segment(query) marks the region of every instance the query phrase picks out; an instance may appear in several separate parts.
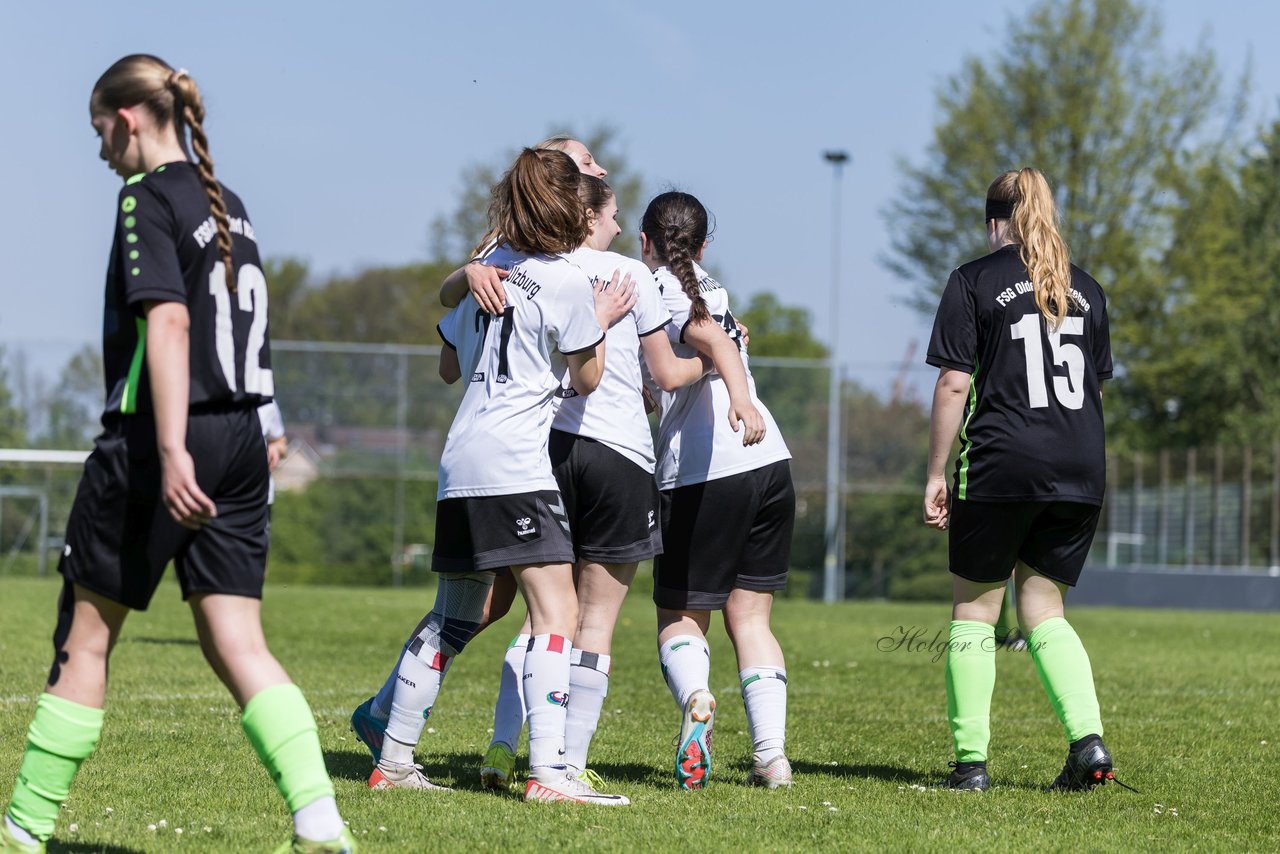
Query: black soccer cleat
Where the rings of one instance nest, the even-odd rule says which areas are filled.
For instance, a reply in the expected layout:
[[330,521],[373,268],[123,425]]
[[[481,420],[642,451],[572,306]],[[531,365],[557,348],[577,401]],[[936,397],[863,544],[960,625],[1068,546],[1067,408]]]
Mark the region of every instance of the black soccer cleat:
[[990,787],[990,783],[985,762],[970,762],[964,763],[950,762],[949,767],[953,769],[948,778],[938,783],[938,787],[968,791],[985,791]]
[[1087,791],[1112,781],[1131,791],[1138,791],[1118,780],[1114,776],[1112,757],[1098,735],[1089,735],[1072,744],[1062,771],[1046,790],[1051,792],[1074,791]]

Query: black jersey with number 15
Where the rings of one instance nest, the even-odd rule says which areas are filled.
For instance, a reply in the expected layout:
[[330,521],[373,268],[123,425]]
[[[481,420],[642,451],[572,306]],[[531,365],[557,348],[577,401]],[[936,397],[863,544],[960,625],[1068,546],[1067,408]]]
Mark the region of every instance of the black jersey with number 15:
[[193,164],[177,162],[129,179],[118,196],[116,228],[106,283],[103,347],[107,413],[148,413],[152,408],[147,367],[145,301],[183,303],[190,314],[190,407],[214,405],[257,406],[273,398],[267,323],[267,289],[253,230],[240,198],[223,186],[222,193],[229,212],[237,292],[228,290],[209,201]]
[[954,497],[967,501],[1074,501],[1101,505],[1105,486],[1105,455],[1100,383],[1113,375],[1105,295],[1093,277],[1072,266],[1073,299],[1062,325],[1053,331],[1037,309],[1034,292],[1017,246],[1013,244],[955,269],[946,285],[935,320],[927,358],[929,365],[971,373],[970,389],[960,431],[961,451],[955,467]]

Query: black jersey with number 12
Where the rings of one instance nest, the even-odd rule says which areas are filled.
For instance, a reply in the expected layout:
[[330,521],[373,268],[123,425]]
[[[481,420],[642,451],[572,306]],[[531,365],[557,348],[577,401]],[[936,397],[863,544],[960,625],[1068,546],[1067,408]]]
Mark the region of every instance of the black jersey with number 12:
[[929,365],[971,373],[971,383],[960,432],[961,450],[955,466],[954,497],[966,501],[1074,501],[1101,505],[1105,486],[1105,458],[1101,384],[1113,371],[1105,297],[1099,284],[1082,269],[1071,267],[1073,298],[1061,327],[1052,330],[1037,308],[1033,287],[1015,244],[957,268],[949,279],[936,316],[927,357]]
[[240,199],[224,186],[221,190],[229,212],[237,292],[230,292],[217,246],[216,229],[205,191],[194,164],[175,162],[130,179],[119,193],[115,234],[106,282],[103,351],[107,413],[147,413],[153,410],[147,368],[145,302],[182,302],[190,314],[190,407],[200,408],[212,405],[257,406],[270,400],[274,392],[267,327],[267,290],[254,232]]

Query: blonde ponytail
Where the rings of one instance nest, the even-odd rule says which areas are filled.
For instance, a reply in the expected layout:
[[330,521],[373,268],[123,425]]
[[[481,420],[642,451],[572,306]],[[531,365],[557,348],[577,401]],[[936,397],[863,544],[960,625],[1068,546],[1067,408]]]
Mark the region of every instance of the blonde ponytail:
[[208,150],[208,143],[203,127],[205,112],[201,95],[195,82],[185,70],[179,70],[172,73],[167,80],[167,86],[175,95],[175,110],[189,129],[193,150],[197,158],[196,167],[210,205],[216,228],[216,243],[224,266],[228,291],[236,293],[236,275],[232,260],[232,240],[228,211],[220,184],[214,176],[213,163]]
[[1010,235],[1019,245],[1019,253],[1033,286],[1037,306],[1052,330],[1057,329],[1065,318],[1072,300],[1070,259],[1068,248],[1059,231],[1059,217],[1050,186],[1041,172],[1035,168],[1028,167],[1004,173],[992,183],[986,195],[989,201],[1011,204]]
[[232,262],[232,241],[228,212],[221,186],[214,176],[213,165],[203,127],[205,112],[201,95],[195,82],[185,69],[176,70],[158,56],[132,53],[115,62],[95,83],[90,103],[91,112],[112,111],[125,107],[144,106],[161,126],[172,124],[182,141],[184,124],[190,130],[192,145],[197,158],[196,168],[208,199],[216,228],[216,245],[224,265],[228,289],[234,293],[236,289],[236,277]]

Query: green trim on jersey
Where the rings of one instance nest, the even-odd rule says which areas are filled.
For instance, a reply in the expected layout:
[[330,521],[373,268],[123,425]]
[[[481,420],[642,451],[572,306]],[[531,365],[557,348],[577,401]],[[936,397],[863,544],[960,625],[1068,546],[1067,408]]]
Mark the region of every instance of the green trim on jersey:
[[138,339],[125,384],[121,397],[120,412],[124,414],[131,414],[136,412],[138,389],[145,349],[146,339],[147,321],[143,318],[135,318]]
[[967,412],[960,433],[960,438],[963,444],[959,457],[960,465],[958,475],[957,498],[965,501],[967,492],[968,471],[970,463],[968,455],[972,447],[972,442],[967,435],[967,429],[976,409],[976,378],[981,366],[975,363],[975,368],[970,377],[969,398],[967,404]]
[[132,185],[137,183],[141,181],[148,174],[144,172],[140,172],[129,177],[126,181],[126,185]]

